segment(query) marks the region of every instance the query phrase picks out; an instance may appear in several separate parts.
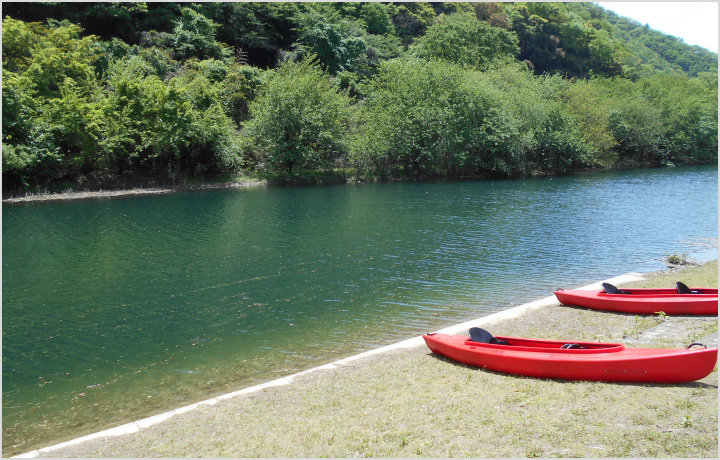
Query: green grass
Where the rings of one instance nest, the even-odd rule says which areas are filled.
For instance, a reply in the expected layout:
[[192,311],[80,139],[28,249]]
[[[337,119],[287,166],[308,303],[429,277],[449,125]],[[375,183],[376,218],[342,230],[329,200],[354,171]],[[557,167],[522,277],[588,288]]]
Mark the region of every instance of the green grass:
[[[71,448],[52,452],[52,456],[129,457],[689,457],[716,457],[718,453],[718,369],[701,381],[683,384],[625,384],[548,380],[512,376],[465,366],[431,354],[424,346],[390,352],[355,361],[336,369],[316,371],[296,378],[291,385],[270,388],[183,414],[135,434],[90,442]],[[643,342],[642,332],[661,323],[663,318],[625,315],[558,306],[549,307],[486,327],[496,334],[582,340],[623,341],[630,331],[642,346],[657,346],[661,343]],[[717,261],[700,267],[651,276],[641,286],[664,286],[680,277],[692,286],[717,286]],[[686,320],[691,330],[702,335],[717,330],[717,320]]]
[[674,287],[677,281],[681,281],[685,284],[691,287],[718,287],[718,261],[716,260],[697,267],[691,266],[683,267],[679,269],[675,269],[667,270],[647,275],[645,280],[634,283],[631,286],[638,287]]

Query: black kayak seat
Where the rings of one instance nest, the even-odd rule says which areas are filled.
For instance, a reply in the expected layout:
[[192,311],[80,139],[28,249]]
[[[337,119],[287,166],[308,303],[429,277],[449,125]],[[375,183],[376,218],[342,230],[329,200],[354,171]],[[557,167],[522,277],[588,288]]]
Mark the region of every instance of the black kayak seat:
[[624,291],[619,289],[615,286],[609,283],[602,283],[602,287],[605,293],[610,294],[631,294],[631,292],[629,291]]
[[573,344],[565,344],[560,347],[562,349],[586,349],[586,347],[584,347],[576,343],[571,343]]
[[676,290],[678,294],[702,294],[703,292],[698,290],[692,291],[688,286],[683,283],[678,281],[676,284]]
[[507,341],[497,339],[489,332],[481,328],[477,327],[473,327],[469,329],[469,336],[471,341],[479,343],[510,345]]

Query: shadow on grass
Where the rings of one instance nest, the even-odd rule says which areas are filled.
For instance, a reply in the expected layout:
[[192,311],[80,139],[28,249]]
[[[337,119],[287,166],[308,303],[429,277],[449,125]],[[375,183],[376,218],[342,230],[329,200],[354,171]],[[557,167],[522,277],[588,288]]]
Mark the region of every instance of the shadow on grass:
[[[608,310],[603,310],[579,306],[569,305],[561,305],[558,306],[561,308],[571,309],[582,312],[594,312],[603,315],[614,316],[635,317],[637,316],[643,318],[659,318],[663,315],[657,314],[647,314],[629,313],[620,311]],[[677,318],[700,319],[717,318],[717,315],[706,315],[684,314],[673,314],[671,315],[664,315],[668,318]]]
[[611,385],[615,385],[639,387],[646,387],[648,386],[659,387],[695,388],[718,389],[717,385],[708,384],[703,382],[696,381],[692,382],[676,383],[637,382],[616,382],[600,381],[541,378],[501,372],[469,365],[461,363],[444,356],[429,352],[427,355],[438,360],[463,368],[479,372],[483,372],[512,379],[516,381],[519,380],[536,381],[555,382],[563,384],[573,384],[578,382],[599,383]]

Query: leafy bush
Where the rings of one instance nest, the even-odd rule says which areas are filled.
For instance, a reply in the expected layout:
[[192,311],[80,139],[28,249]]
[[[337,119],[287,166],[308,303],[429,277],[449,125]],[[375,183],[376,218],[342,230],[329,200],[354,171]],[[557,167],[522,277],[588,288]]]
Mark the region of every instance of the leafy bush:
[[275,72],[268,72],[256,98],[250,105],[250,119],[244,124],[243,134],[247,139],[247,145],[259,168],[290,173],[297,169],[331,167],[345,152],[345,136],[349,115],[349,98],[338,90],[327,77],[314,56],[308,56],[300,62],[285,61]]
[[440,17],[437,23],[429,27],[425,35],[417,39],[411,50],[416,56],[428,59],[437,59],[461,65],[468,68],[483,69],[498,61],[508,61],[516,57],[520,51],[516,35],[504,29],[493,26],[462,13],[457,13],[444,17]]
[[[584,3],[247,3],[71,5],[56,2],[39,4],[7,3],[7,11],[37,18],[50,11],[55,18],[42,23],[3,19],[2,130],[4,190],[72,180],[82,175],[105,176],[139,173],[167,179],[245,168],[284,174],[310,169],[326,170],[350,165],[366,177],[499,176],[561,171],[584,166],[636,164],[650,165],[717,161],[717,58]],[[88,35],[78,23],[103,37]]]
[[426,175],[475,173],[479,170],[495,171],[498,167],[493,154],[501,138],[512,137],[512,128],[504,125],[500,100],[496,92],[479,78],[479,74],[464,71],[460,67],[435,61],[426,62],[418,59],[406,59],[386,62],[381,66],[379,75],[363,90],[368,96],[362,107],[352,155],[353,164],[362,169],[377,169],[386,174],[395,169],[411,175]]

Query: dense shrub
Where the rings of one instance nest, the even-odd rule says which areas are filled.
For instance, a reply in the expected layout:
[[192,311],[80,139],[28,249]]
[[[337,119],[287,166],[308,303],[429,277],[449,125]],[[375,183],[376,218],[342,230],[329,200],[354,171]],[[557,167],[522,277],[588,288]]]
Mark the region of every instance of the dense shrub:
[[[506,176],[564,171],[572,168],[632,164],[652,165],[718,161],[717,57],[619,20],[590,4],[534,3],[301,3],[113,4],[111,8],[64,7],[62,3],[35,4],[35,10],[11,2],[7,10],[31,16],[55,11],[57,18],[40,23],[6,17],[2,23],[2,170],[4,191],[30,188],[89,176],[110,177],[137,174],[168,180],[247,169],[292,175],[301,170],[354,167],[359,177]],[[84,24],[101,35],[88,35],[72,20]],[[114,23],[106,32],[96,25]]]
[[436,59],[457,64],[467,68],[476,69],[484,69],[493,63],[509,61],[515,58],[519,53],[518,41],[515,34],[499,27],[494,27],[484,22],[462,13],[456,13],[442,18],[428,29],[425,35],[419,38],[411,48],[412,52],[419,57],[430,59]]
[[246,146],[260,169],[291,173],[296,169],[332,167],[335,161],[344,155],[344,141],[349,113],[349,99],[334,86],[312,55],[299,62],[285,61],[277,71],[268,72],[256,98],[250,105],[250,118],[244,125],[243,132],[247,142]]

